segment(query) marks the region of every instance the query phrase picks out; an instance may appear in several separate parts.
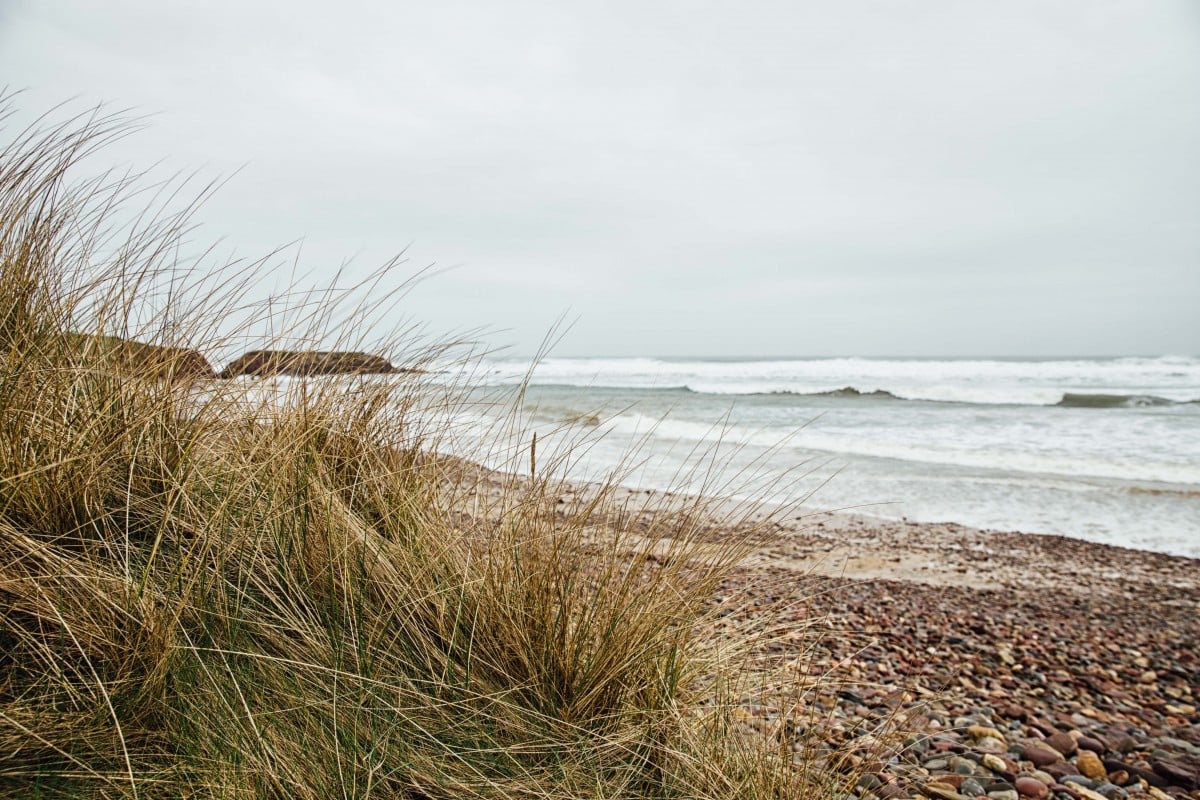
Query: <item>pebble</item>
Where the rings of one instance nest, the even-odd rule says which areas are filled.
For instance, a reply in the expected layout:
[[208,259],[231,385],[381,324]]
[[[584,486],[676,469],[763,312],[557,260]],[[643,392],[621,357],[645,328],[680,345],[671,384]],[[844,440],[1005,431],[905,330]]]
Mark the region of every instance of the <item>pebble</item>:
[[1154,772],[1168,780],[1173,784],[1189,790],[1200,788],[1200,757],[1184,754],[1155,758],[1151,764]]
[[1009,771],[1003,759],[995,755],[989,753],[982,756],[981,762],[984,767],[998,773]]
[[915,755],[921,755],[927,752],[930,748],[930,737],[922,735],[908,738],[904,743],[904,750]]
[[1003,742],[1006,741],[1004,734],[994,727],[979,725],[972,725],[967,730],[968,736],[973,739],[978,740],[989,738],[999,740]]
[[969,797],[978,797],[986,794],[984,787],[979,781],[974,778],[967,778],[962,783],[959,789],[960,793]]
[[1077,744],[1075,739],[1066,733],[1061,732],[1057,732],[1045,739],[1045,743],[1063,755],[1069,757],[1077,752]]
[[959,791],[962,784],[966,778],[966,776],[955,773],[951,773],[936,776],[936,782],[940,783],[944,783]]
[[1075,765],[1069,762],[1059,762],[1045,765],[1044,771],[1048,773],[1060,781],[1068,776],[1075,776],[1079,775],[1079,771]]
[[1084,800],[1109,800],[1105,796],[1093,790],[1083,786],[1075,786],[1074,789],[1077,794]]
[[1139,745],[1138,739],[1131,735],[1118,736],[1114,743],[1110,745],[1110,749],[1122,753],[1128,753],[1137,749]]
[[932,797],[940,798],[943,800],[958,800],[964,796],[959,794],[953,787],[943,783],[936,782],[932,782],[925,785],[922,789],[923,792]]
[[1015,788],[1021,796],[1040,800],[1046,796],[1049,792],[1048,786],[1044,783],[1032,777],[1021,776],[1016,778],[1015,782]]
[[859,778],[856,784],[860,789],[871,790],[876,789],[882,786],[882,782],[877,775],[870,773],[866,773]]
[[1057,751],[1053,751],[1047,748],[1038,746],[1031,746],[1025,749],[1025,758],[1037,766],[1046,766],[1062,760],[1061,756]]
[[1192,755],[1200,755],[1200,746],[1184,740],[1173,737],[1168,737],[1164,736],[1159,738],[1159,742],[1164,746],[1175,750],[1179,750]]
[[952,771],[961,775],[973,775],[977,773],[977,768],[974,762],[966,758],[956,756],[948,760],[949,766]]
[[1014,789],[1009,789],[1006,790],[989,791],[986,795],[993,800],[1019,800],[1019,793]]
[[1092,779],[1101,781],[1107,779],[1107,772],[1100,758],[1093,751],[1085,750],[1078,753],[1075,762],[1081,773],[1085,776]]

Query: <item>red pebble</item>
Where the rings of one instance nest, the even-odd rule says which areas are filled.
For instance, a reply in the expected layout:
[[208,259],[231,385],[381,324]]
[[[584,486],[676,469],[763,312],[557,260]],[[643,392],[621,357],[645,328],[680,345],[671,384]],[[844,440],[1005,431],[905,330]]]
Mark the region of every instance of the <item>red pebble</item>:
[[1025,776],[1021,776],[1016,778],[1014,785],[1018,792],[1021,796],[1040,800],[1046,796],[1049,792],[1049,788],[1042,782],[1034,778]]

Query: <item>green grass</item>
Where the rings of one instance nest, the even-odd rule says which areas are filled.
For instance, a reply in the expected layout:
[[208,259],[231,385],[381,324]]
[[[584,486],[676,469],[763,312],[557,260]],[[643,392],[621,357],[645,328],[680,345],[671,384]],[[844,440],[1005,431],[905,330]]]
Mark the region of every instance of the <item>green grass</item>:
[[[702,500],[660,513],[632,537],[609,484],[567,516],[558,512],[555,465],[540,465],[537,480],[508,479],[432,453],[455,401],[453,392],[431,405],[422,371],[377,380],[298,381],[268,405],[256,399],[254,381],[172,380],[171,360],[186,347],[220,353],[253,328],[214,334],[234,310],[277,334],[254,341],[263,347],[360,343],[372,311],[341,315],[333,293],[288,311],[240,309],[239,289],[259,265],[225,267],[219,282],[175,262],[190,211],[144,213],[126,227],[117,222],[141,191],[123,177],[73,181],[78,162],[126,131],[120,119],[90,115],[16,132],[0,155],[0,794],[19,797],[458,798],[824,797],[840,790],[818,770],[739,730],[734,719],[739,643],[714,638],[711,595],[750,544],[750,535],[703,543],[699,534],[712,527]],[[482,481],[507,481],[482,508],[467,502]],[[411,346],[404,366],[418,368],[443,349]],[[111,337],[181,350],[144,351]]]

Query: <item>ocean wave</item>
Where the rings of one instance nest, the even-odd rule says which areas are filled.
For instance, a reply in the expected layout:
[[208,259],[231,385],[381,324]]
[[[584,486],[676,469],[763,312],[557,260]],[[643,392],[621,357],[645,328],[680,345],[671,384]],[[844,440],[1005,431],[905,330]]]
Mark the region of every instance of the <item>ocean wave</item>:
[[1170,496],[1186,498],[1200,498],[1200,489],[1196,489],[1188,487],[1177,488],[1173,487],[1151,486],[1150,487],[1133,485],[1125,488],[1125,491],[1130,494],[1140,495],[1161,496]]
[[1069,392],[1064,394],[1056,405],[1061,407],[1080,408],[1138,408],[1164,406],[1192,404],[1199,401],[1194,400],[1184,401],[1177,401],[1155,395],[1135,394],[1103,394],[1073,393]]
[[760,391],[754,388],[738,391],[732,387],[722,387],[714,391],[712,387],[699,388],[688,386],[683,388],[693,393],[766,397],[773,396],[879,400],[895,400],[912,402],[951,403],[970,405],[1010,405],[1042,407],[1089,408],[1141,408],[1200,404],[1200,399],[1177,400],[1150,394],[1122,394],[1067,392],[1061,394],[1055,402],[1052,398],[1057,392],[1044,389],[1036,395],[1028,390],[1019,395],[1015,392],[978,392],[916,391],[905,393],[880,389],[860,389],[851,385],[836,389],[812,391],[799,391],[787,389],[775,389]]
[[869,430],[856,435],[842,430],[825,430],[819,425],[783,429],[654,417],[634,412],[607,419],[605,427],[618,436],[644,441],[648,446],[681,447],[681,451],[705,451],[707,447],[749,448],[748,454],[785,449],[806,458],[817,453],[838,457],[863,457],[973,469],[999,470],[1008,472],[1059,476],[1075,479],[1096,478],[1155,483],[1191,491],[1200,485],[1200,467],[1190,463],[1176,463],[1116,453],[1074,453],[1054,450],[1006,449],[980,439],[964,445],[963,438],[926,440],[910,435],[885,436]]
[[[1159,398],[1177,404],[1200,399],[1200,358],[1173,356],[1156,358],[1028,360],[811,359],[774,360],[546,359],[532,371],[532,386],[632,391],[673,392],[736,396],[777,395],[879,399],[894,398],[913,401],[986,405],[1063,406],[1085,405],[1074,396],[1109,395],[1122,397],[1113,405],[1146,406],[1156,401],[1123,398]],[[521,385],[528,373],[528,366],[514,361],[494,361],[485,372],[484,380],[493,385]]]
[[882,389],[865,390],[860,390],[852,386],[846,386],[839,389],[829,391],[813,393],[816,396],[847,398],[892,399],[904,399],[893,393]]
[[775,396],[812,397],[831,397],[835,398],[901,400],[912,399],[901,397],[884,389],[873,389],[861,390],[853,386],[846,386],[835,389],[824,389],[809,391],[782,388],[742,387],[685,386],[681,387],[667,387],[667,390],[684,391],[693,394],[705,394],[723,396],[769,397]]
[[934,386],[928,387],[861,388],[851,385],[839,387],[794,388],[772,384],[709,384],[701,383],[659,386],[608,384],[599,383],[590,385],[558,382],[536,384],[536,388],[565,390],[600,389],[638,394],[679,394],[753,398],[790,397],[800,398],[877,401],[994,406],[1059,407],[1064,408],[1143,408],[1200,405],[1200,398],[1175,399],[1148,393],[1099,393],[1064,391],[1055,388]]
[[687,384],[687,389],[696,394],[737,397],[770,397],[831,398],[857,400],[891,400],[932,403],[949,403],[975,405],[1013,405],[1046,406],[1055,405],[1062,395],[1062,389],[1034,387],[940,385],[880,384],[799,386],[772,382],[713,383],[694,382]]

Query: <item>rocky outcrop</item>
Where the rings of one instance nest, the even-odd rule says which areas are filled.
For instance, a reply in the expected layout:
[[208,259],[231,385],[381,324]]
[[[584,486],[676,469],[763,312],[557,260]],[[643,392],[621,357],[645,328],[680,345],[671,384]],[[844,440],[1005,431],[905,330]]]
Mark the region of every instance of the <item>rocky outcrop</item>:
[[304,351],[258,350],[247,352],[229,364],[220,374],[220,378],[230,378],[243,375],[258,376],[284,375],[301,376],[344,374],[389,374],[399,371],[387,360],[382,357],[362,352],[346,351]]
[[215,370],[201,353],[194,349],[154,345],[114,336],[75,333],[68,336],[75,352],[75,358],[81,366],[146,377],[170,380],[191,380],[201,378],[216,378]]

